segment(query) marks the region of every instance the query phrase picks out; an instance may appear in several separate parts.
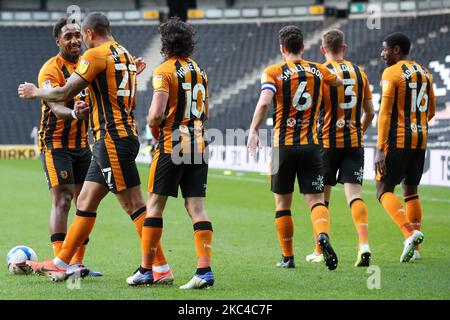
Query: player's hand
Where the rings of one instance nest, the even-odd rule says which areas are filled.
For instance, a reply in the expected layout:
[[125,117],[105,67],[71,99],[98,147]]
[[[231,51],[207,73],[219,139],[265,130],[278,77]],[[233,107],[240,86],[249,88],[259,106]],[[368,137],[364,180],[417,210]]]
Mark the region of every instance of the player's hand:
[[160,130],[159,127],[152,127],[151,129],[151,133],[153,137],[157,140],[158,139],[160,134]]
[[256,154],[256,150],[257,148],[260,149],[262,148],[261,142],[258,133],[255,131],[251,131],[248,138],[247,147],[249,154],[254,157]]
[[85,119],[89,114],[89,105],[87,102],[83,101],[76,101],[74,105],[74,111],[77,118],[81,120],[81,119]]
[[384,152],[383,151],[383,150],[377,148],[374,161],[375,167],[376,172],[380,173],[383,177],[386,173],[386,157]]
[[138,76],[146,67],[146,64],[143,58],[141,57],[138,58],[134,57],[133,56],[137,71]]
[[25,83],[19,85],[18,90],[18,94],[20,98],[25,99],[34,99],[36,98],[36,94],[37,88],[33,83],[29,83],[25,82]]

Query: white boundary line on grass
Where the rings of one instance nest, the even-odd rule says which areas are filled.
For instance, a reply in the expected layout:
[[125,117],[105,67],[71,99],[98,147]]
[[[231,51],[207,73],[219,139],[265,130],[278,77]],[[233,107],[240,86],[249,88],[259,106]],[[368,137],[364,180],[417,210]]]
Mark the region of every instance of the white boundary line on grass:
[[[269,184],[269,180],[264,180],[255,178],[251,178],[235,176],[225,176],[225,175],[209,173],[208,176],[209,177],[223,179],[234,180],[251,182]],[[437,198],[433,197],[428,197],[420,196],[420,199],[426,201],[437,202],[450,203],[450,199]],[[374,195],[377,193],[372,191],[366,190],[365,191],[363,187],[363,193],[368,194]],[[341,187],[334,187],[333,190],[336,190],[342,192],[345,190]]]

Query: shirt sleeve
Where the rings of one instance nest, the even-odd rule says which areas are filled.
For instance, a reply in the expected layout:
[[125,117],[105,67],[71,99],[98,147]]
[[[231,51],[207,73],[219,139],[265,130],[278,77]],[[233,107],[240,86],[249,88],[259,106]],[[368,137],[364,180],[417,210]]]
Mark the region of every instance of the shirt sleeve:
[[432,77],[430,73],[428,73],[429,75],[430,81],[429,79],[430,84],[429,97],[429,104],[428,117],[428,121],[432,119],[434,117],[436,110],[436,97],[435,97],[433,81]]
[[362,71],[361,72],[363,80],[363,84],[364,100],[368,100],[372,99],[372,93],[370,87],[370,83],[366,74]]
[[388,143],[388,138],[391,118],[393,106],[395,102],[395,82],[389,69],[386,69],[383,73],[381,81],[382,89],[382,96],[379,115],[378,116],[378,131],[377,148],[384,150]]
[[169,93],[170,89],[170,79],[171,75],[170,72],[168,72],[160,68],[156,68],[153,74],[152,80],[153,90],[155,92],[165,92]]
[[393,71],[388,68],[383,73],[381,81],[382,93],[382,98],[385,97],[389,97],[394,98],[395,96],[396,82],[393,76],[392,77],[392,72]]
[[323,76],[323,82],[328,85],[332,85],[331,86],[335,85],[337,77],[337,74],[335,73],[325,66],[321,64],[318,66]]
[[41,88],[45,88],[60,87],[61,85],[59,81],[58,72],[57,68],[52,66],[44,66],[40,71],[38,77],[38,87]]
[[263,72],[263,73],[261,77],[261,90],[265,90],[267,89],[273,91],[275,94],[277,90],[276,87],[276,83],[275,79],[276,77],[274,73],[274,68],[272,67],[267,67]]
[[99,73],[105,70],[107,61],[105,56],[101,56],[94,48],[87,51],[85,53],[80,59],[80,61],[75,71],[77,74],[89,83],[93,81]]

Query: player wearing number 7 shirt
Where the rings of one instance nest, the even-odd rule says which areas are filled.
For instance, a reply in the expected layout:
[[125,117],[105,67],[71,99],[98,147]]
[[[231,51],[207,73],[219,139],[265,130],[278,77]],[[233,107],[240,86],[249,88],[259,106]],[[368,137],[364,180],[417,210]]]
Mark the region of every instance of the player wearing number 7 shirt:
[[[89,49],[84,53],[76,69],[62,87],[37,89],[33,84],[23,84],[18,87],[19,96],[23,98],[40,98],[47,101],[68,101],[89,85],[91,106],[90,113],[90,125],[95,141],[93,148],[93,156],[77,202],[76,216],[67,234],[61,250],[55,258],[41,263],[31,261],[27,262],[36,272],[50,276],[55,281],[65,280],[74,271],[68,272],[68,264],[78,248],[86,240],[94,226],[97,209],[101,201],[110,191],[114,193],[122,207],[134,222],[139,236],[141,236],[146,212],[146,207],[140,189],[140,180],[135,160],[139,149],[134,113],[136,92],[136,75],[139,71],[133,58],[126,49],[114,40],[107,17],[103,14],[93,12],[84,19],[81,31],[83,40]],[[173,283],[173,275],[166,261],[159,243],[158,242],[152,283]]]
[[153,73],[153,96],[147,120],[153,132],[158,131],[158,146],[151,163],[148,184],[147,214],[144,223],[141,249],[142,253],[141,268],[126,280],[129,285],[140,285],[150,283],[151,270],[156,257],[155,253],[163,231],[163,213],[168,197],[177,197],[179,186],[185,201],[185,208],[193,223],[195,245],[197,256],[197,269],[191,280],[179,289],[202,289],[214,285],[214,277],[211,267],[211,258],[213,230],[204,205],[206,190],[208,167],[206,159],[205,124],[207,118],[208,96],[207,78],[206,74],[191,57],[195,42],[194,38],[195,32],[192,26],[176,18],[171,18],[160,26],[162,52],[166,59]]
[[274,129],[271,162],[271,189],[275,196],[275,204],[276,208],[275,221],[279,240],[282,250],[282,259],[276,266],[290,269],[294,267],[293,235],[294,231],[291,215],[292,194],[294,190],[294,184],[297,177],[300,190],[311,211],[311,218],[314,231],[317,236],[315,240],[321,248],[323,252],[325,264],[329,270],[335,270],[339,261],[329,241],[330,231],[329,211],[324,202],[324,170],[317,131],[318,116],[322,97],[322,85],[325,83],[331,86],[342,85],[342,79],[323,65],[302,59],[303,45],[303,33],[297,26],[286,26],[279,31],[280,51],[284,58],[284,62],[269,67],[265,69],[261,80],[262,84],[260,97],[252,121],[248,142],[249,152],[253,155],[260,143],[258,132],[267,114],[270,104],[274,99],[273,117]]
[[[321,109],[321,134],[322,153],[325,170],[325,202],[328,207],[332,188],[338,182],[343,183],[348,205],[349,205],[359,239],[358,252],[355,267],[369,266],[371,253],[368,240],[368,217],[367,208],[361,196],[364,170],[364,159],[363,134],[370,125],[374,116],[374,111],[369,83],[366,75],[362,69],[343,57],[347,46],[344,40],[344,32],[334,29],[323,33],[321,50],[327,60],[325,66],[343,77],[344,87],[331,87],[325,84],[323,86],[323,101]],[[316,246],[315,251],[305,259],[311,262],[322,262],[323,258],[320,247]]]
[[[381,56],[388,66],[384,71],[381,79],[382,97],[378,122],[378,137],[375,160],[377,197],[381,204],[401,230],[405,238],[403,251],[400,258],[400,262],[408,262],[420,258],[418,251],[418,245],[424,240],[424,235],[420,230],[422,211],[418,195],[418,189],[423,171],[428,131],[428,122],[434,117],[436,105],[431,74],[423,67],[408,57],[411,45],[410,39],[405,35],[398,32],[385,37]],[[402,182],[406,212],[400,200],[393,194],[395,186]]]

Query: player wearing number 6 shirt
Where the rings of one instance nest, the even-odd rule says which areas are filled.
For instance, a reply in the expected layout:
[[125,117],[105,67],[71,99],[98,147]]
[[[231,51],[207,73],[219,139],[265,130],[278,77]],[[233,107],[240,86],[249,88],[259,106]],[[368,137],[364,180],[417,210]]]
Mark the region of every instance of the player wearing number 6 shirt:
[[341,85],[343,80],[324,66],[318,63],[302,60],[303,42],[303,34],[297,26],[286,26],[279,31],[280,50],[284,58],[284,62],[266,68],[262,76],[261,94],[252,121],[248,143],[249,153],[254,154],[255,150],[260,144],[258,131],[265,118],[272,100],[274,100],[273,117],[274,128],[271,164],[271,189],[275,196],[276,209],[275,220],[279,241],[282,248],[282,259],[277,265],[278,267],[291,268],[295,267],[293,247],[293,224],[290,211],[295,180],[297,176],[300,191],[304,196],[308,206],[311,210],[311,218],[316,236],[315,240],[323,250],[325,263],[329,270],[334,270],[337,266],[337,257],[329,242],[329,212],[324,201],[324,171],[317,131],[318,116],[322,97],[322,85],[325,83],[332,86]]
[[[358,252],[355,266],[369,266],[371,253],[368,241],[368,217],[367,208],[361,196],[364,168],[364,159],[363,136],[365,130],[369,127],[374,116],[374,109],[372,103],[372,96],[369,86],[369,82],[366,75],[362,69],[351,62],[343,59],[344,53],[347,47],[344,41],[344,32],[334,29],[323,33],[321,50],[327,60],[324,65],[331,70],[340,75],[343,79],[344,87],[331,87],[325,84],[323,86],[323,101],[321,109],[321,129],[322,154],[325,171],[325,202],[328,207],[332,187],[338,182],[343,183],[346,197],[349,204],[359,240]],[[320,247],[316,246],[314,253],[307,256],[307,261],[316,262],[321,262],[323,258]]]
[[[425,239],[423,234],[420,230],[422,210],[418,195],[418,187],[423,171],[424,162],[428,131],[428,123],[433,117],[435,113],[435,98],[432,78],[429,72],[416,62],[408,59],[411,43],[408,37],[400,33],[394,33],[384,38],[381,56],[388,66],[383,73],[381,81],[382,91],[382,97],[378,123],[378,137],[375,160],[377,195],[378,199],[405,236],[404,248],[400,258],[400,262],[408,262],[420,258],[418,251],[418,245]],[[393,194],[395,186],[402,182],[406,212],[400,200]]]
[[[81,58],[77,68],[63,87],[38,89],[31,84],[24,84],[19,87],[19,95],[24,98],[39,98],[49,101],[69,101],[82,90],[89,86],[91,106],[90,113],[90,125],[95,141],[93,148],[93,156],[82,188],[78,198],[76,216],[68,232],[61,250],[55,259],[41,263],[29,262],[30,266],[36,271],[50,276],[55,280],[63,280],[70,274],[67,269],[69,262],[77,249],[89,235],[95,223],[97,209],[101,201],[110,191],[116,194],[118,201],[136,225],[137,232],[141,236],[146,211],[146,207],[140,191],[140,181],[135,159],[139,150],[134,114],[136,91],[136,76],[138,69],[134,59],[126,49],[114,40],[107,17],[103,14],[93,12],[85,18],[81,29],[83,40],[89,49]],[[157,259],[155,259],[155,273],[152,277],[152,283],[161,282],[170,283],[174,280],[158,242]]]
[[149,280],[146,275],[150,274],[158,244],[162,235],[163,227],[163,213],[168,196],[177,197],[179,186],[185,201],[185,207],[193,223],[195,248],[197,253],[197,269],[192,279],[179,289],[200,289],[212,286],[214,282],[214,276],[211,267],[211,248],[213,232],[212,225],[207,215],[204,205],[206,190],[208,166],[204,158],[206,156],[204,135],[207,116],[208,97],[207,78],[206,74],[191,57],[195,43],[194,38],[195,32],[192,26],[176,18],[172,18],[159,27],[162,45],[162,52],[167,60],[153,72],[153,96],[147,120],[153,131],[159,131],[159,143],[151,164],[148,185],[147,215],[144,224],[142,242],[142,254],[141,267],[126,281],[131,285],[147,284]]

